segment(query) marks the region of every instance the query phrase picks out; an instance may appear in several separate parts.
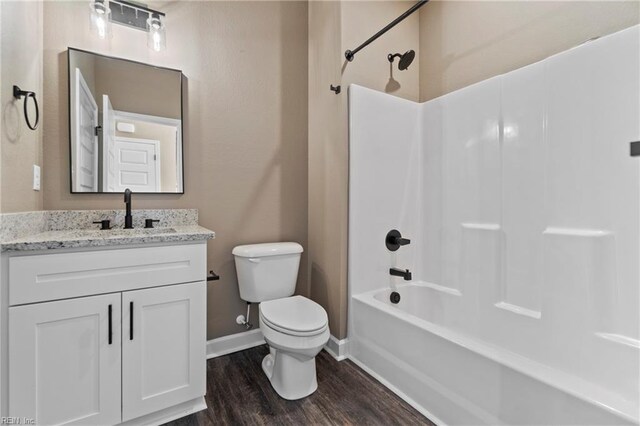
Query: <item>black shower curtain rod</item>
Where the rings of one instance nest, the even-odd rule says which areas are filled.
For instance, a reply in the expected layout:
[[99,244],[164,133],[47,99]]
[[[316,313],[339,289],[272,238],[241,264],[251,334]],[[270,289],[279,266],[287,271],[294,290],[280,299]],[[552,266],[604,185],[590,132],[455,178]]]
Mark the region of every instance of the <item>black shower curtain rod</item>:
[[419,0],[417,3],[389,24],[379,31],[374,35],[368,39],[358,47],[352,50],[346,50],[345,57],[348,61],[353,61],[355,54],[367,46],[413,13],[429,1],[430,0]]

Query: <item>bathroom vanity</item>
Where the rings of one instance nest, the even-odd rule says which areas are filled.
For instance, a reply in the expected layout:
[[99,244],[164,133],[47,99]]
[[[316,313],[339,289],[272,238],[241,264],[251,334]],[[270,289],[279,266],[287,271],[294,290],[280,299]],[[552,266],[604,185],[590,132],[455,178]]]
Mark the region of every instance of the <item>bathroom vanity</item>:
[[204,397],[206,384],[206,240],[214,237],[214,233],[194,224],[180,225],[157,229],[69,230],[48,231],[3,242],[1,265],[1,303],[2,357],[1,384],[2,415],[35,420],[37,424],[159,424],[206,408]]

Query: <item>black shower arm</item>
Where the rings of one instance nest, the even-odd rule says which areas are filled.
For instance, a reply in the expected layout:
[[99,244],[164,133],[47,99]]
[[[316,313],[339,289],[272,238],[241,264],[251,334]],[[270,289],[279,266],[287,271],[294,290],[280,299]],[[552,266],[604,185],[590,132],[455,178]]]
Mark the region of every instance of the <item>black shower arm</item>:
[[349,61],[353,61],[355,54],[367,46],[402,21],[428,2],[430,0],[419,0],[416,4],[409,9],[393,21],[375,34],[355,49],[351,50],[347,50],[345,53],[345,58]]

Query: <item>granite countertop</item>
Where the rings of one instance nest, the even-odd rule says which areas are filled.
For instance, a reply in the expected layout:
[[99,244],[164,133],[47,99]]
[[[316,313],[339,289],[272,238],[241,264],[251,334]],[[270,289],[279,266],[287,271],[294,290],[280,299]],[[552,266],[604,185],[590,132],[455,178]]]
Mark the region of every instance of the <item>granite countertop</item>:
[[[4,214],[0,214],[0,244],[2,252],[11,251],[26,251],[94,247],[204,241],[215,237],[215,233],[198,225],[198,212],[194,209],[164,209],[162,210],[136,210],[132,212],[134,229],[124,229],[124,211],[113,210],[44,211]],[[105,219],[111,219],[112,230],[100,230],[94,222]],[[146,218],[158,219],[161,223],[155,228],[149,229],[142,227]]]
[[146,228],[132,229],[88,230],[70,230],[48,231],[8,241],[2,243],[2,251],[19,251],[42,250],[70,248],[96,247],[158,243],[185,242],[206,240],[214,238],[214,232],[197,225],[185,225],[165,228],[144,229]]

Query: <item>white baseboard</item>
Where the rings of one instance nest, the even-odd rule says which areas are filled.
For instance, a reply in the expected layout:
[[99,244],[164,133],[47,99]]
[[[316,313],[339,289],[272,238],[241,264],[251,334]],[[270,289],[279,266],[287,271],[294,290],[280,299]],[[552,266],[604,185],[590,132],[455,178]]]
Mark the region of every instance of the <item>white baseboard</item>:
[[[226,336],[211,340],[207,342],[207,359],[215,358],[221,356],[258,346],[266,343],[260,330],[257,329]],[[342,361],[348,357],[348,339],[338,340],[335,336],[331,336],[324,348],[327,352],[337,360]]]
[[161,410],[144,416],[133,419],[123,423],[120,423],[119,426],[156,426],[165,424],[172,421],[206,409],[207,407],[204,397],[198,397],[198,398],[170,407]]
[[226,336],[211,340],[207,342],[207,359],[209,359],[225,355],[258,346],[266,343],[259,328],[252,330]]
[[347,358],[349,354],[348,347],[348,339],[338,340],[335,336],[331,335],[329,340],[325,346],[324,349],[338,361],[341,361]]

